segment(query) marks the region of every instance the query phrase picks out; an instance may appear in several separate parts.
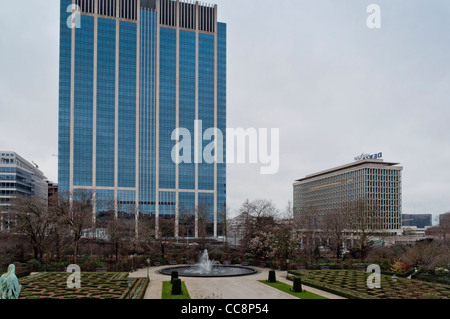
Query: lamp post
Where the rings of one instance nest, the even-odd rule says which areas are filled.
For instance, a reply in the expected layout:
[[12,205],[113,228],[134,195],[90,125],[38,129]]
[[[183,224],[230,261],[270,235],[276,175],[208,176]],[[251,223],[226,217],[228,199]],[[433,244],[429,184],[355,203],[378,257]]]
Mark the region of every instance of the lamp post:
[[397,281],[398,277],[394,274],[392,277],[392,280],[395,284]]
[[149,269],[151,260],[148,258],[147,260],[146,258],[147,266],[147,279],[149,279]]
[[130,278],[127,282],[129,290],[128,292],[129,298],[127,299],[131,299],[131,286],[133,282]]
[[286,265],[287,277],[285,278],[288,278],[289,272],[289,265],[290,261],[288,258],[286,261]]
[[391,277],[392,279],[395,293],[396,298],[398,293],[397,290],[397,281],[398,277],[395,274]]

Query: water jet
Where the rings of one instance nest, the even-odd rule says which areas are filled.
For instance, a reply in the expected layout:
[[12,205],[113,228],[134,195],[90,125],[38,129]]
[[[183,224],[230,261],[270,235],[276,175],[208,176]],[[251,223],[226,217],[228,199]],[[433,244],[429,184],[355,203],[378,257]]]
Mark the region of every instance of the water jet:
[[216,261],[209,259],[209,254],[206,248],[198,260],[197,264],[190,266],[180,266],[161,269],[160,272],[165,275],[171,275],[172,271],[177,271],[180,277],[197,277],[206,278],[227,277],[231,277],[251,275],[256,273],[257,271],[252,268],[234,265],[223,265]]

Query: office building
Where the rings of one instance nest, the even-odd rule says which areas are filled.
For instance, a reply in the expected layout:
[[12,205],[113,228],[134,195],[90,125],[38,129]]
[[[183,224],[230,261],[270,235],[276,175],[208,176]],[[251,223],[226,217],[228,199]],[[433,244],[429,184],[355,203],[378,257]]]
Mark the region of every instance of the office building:
[[446,226],[450,225],[450,212],[448,212],[439,215],[439,226]]
[[402,219],[401,214],[401,178],[402,168],[396,163],[385,162],[381,159],[369,158],[355,161],[355,162],[309,175],[296,181],[293,185],[294,197],[294,213],[297,218],[308,210],[314,210],[318,215],[323,215],[344,209],[359,200],[365,200],[373,206],[364,208],[375,213],[376,222],[373,230],[386,232],[392,234],[401,232]]
[[8,213],[13,207],[14,199],[18,197],[27,197],[27,196],[39,198],[46,202],[48,194],[47,179],[39,169],[37,165],[29,162],[18,154],[12,151],[0,151],[0,219],[1,217],[0,227],[2,231],[8,228],[8,223],[4,223],[6,218],[10,222]]
[[402,226],[405,227],[415,227],[421,229],[432,226],[432,214],[402,214]]
[[58,184],[50,181],[47,181],[48,191],[48,199],[50,203],[51,199],[57,199],[58,193]]
[[[176,128],[186,128],[194,137],[196,121],[201,121],[201,137],[207,129],[214,128],[226,132],[226,24],[218,22],[218,6],[191,1],[165,0],[61,0],[60,26],[59,154],[58,192],[74,195],[80,191],[93,192],[93,215],[112,209],[108,203],[114,202],[114,211],[117,216],[125,214],[136,218],[154,218],[157,232],[160,218],[176,218],[174,236],[178,237],[180,209],[189,211],[197,222],[192,236],[199,236],[197,207],[201,204],[207,207],[206,221],[208,236],[220,237],[226,202],[226,164],[216,160],[212,163],[197,160],[202,153],[197,140],[192,139],[192,161],[178,162],[171,157],[177,141],[172,135]],[[217,147],[213,152],[216,159],[218,151]],[[224,140],[223,153],[227,149]]]

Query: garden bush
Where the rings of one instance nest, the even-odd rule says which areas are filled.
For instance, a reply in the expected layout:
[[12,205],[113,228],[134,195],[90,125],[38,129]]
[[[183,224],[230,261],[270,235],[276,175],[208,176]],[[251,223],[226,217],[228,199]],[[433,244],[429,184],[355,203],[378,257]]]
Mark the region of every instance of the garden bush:
[[302,292],[302,282],[301,277],[297,276],[298,277],[294,277],[293,284],[293,291],[296,292]]
[[173,280],[172,286],[172,290],[171,294],[174,295],[182,295],[182,289],[181,280],[178,278],[177,278]]
[[31,271],[40,271],[42,270],[42,266],[41,262],[35,259],[32,259],[25,263],[27,268]]
[[276,281],[276,275],[274,270],[270,270],[268,276],[268,280],[266,280],[270,283],[275,283]]
[[24,271],[16,274],[17,278],[22,278],[30,275],[31,273],[31,271],[29,270],[25,271]]
[[448,285],[450,285],[450,276],[449,274],[437,275],[425,269],[419,269],[419,271],[411,275],[411,278],[414,279],[422,280],[427,282],[438,283]]
[[178,271],[172,271],[171,274],[171,284],[173,284],[174,279],[178,279],[179,278]]

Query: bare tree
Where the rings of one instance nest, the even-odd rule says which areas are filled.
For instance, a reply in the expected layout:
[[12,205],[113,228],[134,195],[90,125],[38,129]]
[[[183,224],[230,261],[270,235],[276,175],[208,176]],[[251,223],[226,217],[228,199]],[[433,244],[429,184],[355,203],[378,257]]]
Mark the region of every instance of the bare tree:
[[55,224],[53,236],[54,237],[53,242],[54,255],[56,255],[57,260],[60,261],[66,249],[72,245],[72,241],[70,237],[69,229],[65,220],[65,216],[61,214],[61,208],[64,207],[64,204],[59,202],[58,196],[52,196],[49,200],[49,205],[48,209],[55,217]]
[[10,211],[12,218],[12,229],[17,233],[27,237],[33,249],[33,257],[42,261],[43,254],[48,252],[51,246],[55,229],[55,224],[58,217],[49,210],[45,201],[35,197],[17,197],[13,203],[14,208]]
[[293,257],[295,251],[298,250],[302,237],[301,232],[294,218],[294,212],[293,205],[292,201],[288,201],[287,205],[280,215],[280,219],[277,223],[273,230],[274,234],[274,245],[277,258],[284,261]]
[[139,220],[138,229],[139,234],[136,245],[137,249],[139,249],[141,253],[148,254],[152,254],[156,249],[156,242],[155,237],[156,239],[155,228],[155,218],[148,216],[141,216]]
[[135,222],[134,220],[112,216],[107,224],[107,228],[108,240],[110,244],[116,258],[116,262],[119,262],[120,258],[120,252],[121,250],[135,246]]
[[320,229],[319,229],[321,217],[316,207],[312,206],[309,206],[304,208],[297,212],[294,218],[294,222],[302,237],[301,242],[301,251],[308,263],[312,263],[312,258],[317,256],[318,246],[319,248],[320,233]]
[[[281,214],[277,214],[280,218],[277,219],[272,216],[264,215],[264,217],[252,217],[252,235],[249,241],[249,249],[257,258],[265,260],[274,258],[280,260],[285,261],[292,258],[293,254],[298,247],[301,239],[300,232],[296,229],[293,218],[292,202],[289,202],[285,210]],[[265,206],[270,208],[270,205]]]
[[211,211],[207,202],[201,202],[197,205],[196,210],[197,214],[196,215],[198,216],[197,221],[198,236],[200,239],[201,245],[201,249],[205,249],[206,239],[208,231],[208,223],[211,212]]
[[72,243],[74,250],[74,263],[76,264],[78,261],[79,246],[84,232],[89,229],[93,229],[93,212],[92,199],[93,195],[92,192],[82,191],[77,191],[76,194],[59,194],[59,196],[55,210],[61,219],[61,223],[67,225],[69,234],[72,239]]
[[376,201],[371,199],[362,198],[346,203],[344,209],[344,213],[348,222],[348,228],[354,233],[359,250],[361,262],[363,261],[372,236],[376,231],[382,229],[382,220],[379,214],[379,207]]
[[275,206],[271,201],[265,200],[258,200],[250,201],[247,199],[242,205],[239,210],[239,218],[243,224],[242,231],[243,237],[241,243],[244,250],[249,246],[250,242],[255,236],[257,229],[264,229],[266,225],[270,225],[273,221],[278,212]]
[[[285,221],[277,224],[274,230],[274,242],[275,254],[277,258],[284,261],[288,259],[291,259],[295,251],[298,249],[301,238],[301,232],[294,229],[294,223]],[[285,266],[288,267],[288,265]]]
[[450,243],[442,241],[436,240],[426,240],[417,242],[413,245],[407,248],[406,253],[402,256],[402,260],[403,260],[409,265],[413,267],[421,267],[430,270],[434,271],[436,267],[441,267],[446,268],[450,262]]
[[293,223],[294,221],[294,210],[292,201],[288,201],[288,202],[284,210],[284,211],[281,212],[280,217],[281,219],[288,220],[292,220]]
[[222,235],[223,236],[224,244],[227,245],[228,227],[228,222],[227,218],[229,210],[228,207],[224,206],[218,211],[218,236]]
[[169,241],[169,239],[174,237],[175,223],[175,219],[173,218],[160,218],[159,225],[159,234],[158,239],[161,250],[161,258],[165,258],[165,247],[166,245]]
[[335,254],[336,258],[341,258],[342,248],[345,238],[345,231],[348,227],[348,219],[345,210],[336,210],[327,214],[322,217],[320,227],[323,232],[323,238],[327,241],[330,248]]
[[[181,203],[179,207],[178,214],[179,221],[178,225],[179,229],[179,234],[188,244],[188,239],[189,237],[193,237],[195,233],[195,216],[194,218],[195,213],[193,209],[190,209],[185,206]],[[189,235],[192,234],[192,236]]]
[[275,217],[278,213],[276,208],[272,201],[258,199],[260,200],[255,200],[251,202],[246,201],[245,205],[246,205],[249,214],[257,219],[265,217]]

